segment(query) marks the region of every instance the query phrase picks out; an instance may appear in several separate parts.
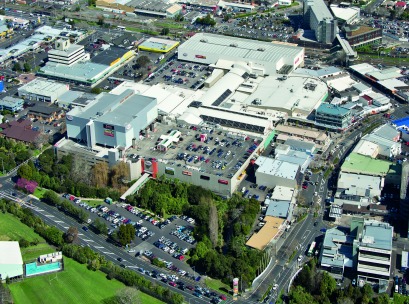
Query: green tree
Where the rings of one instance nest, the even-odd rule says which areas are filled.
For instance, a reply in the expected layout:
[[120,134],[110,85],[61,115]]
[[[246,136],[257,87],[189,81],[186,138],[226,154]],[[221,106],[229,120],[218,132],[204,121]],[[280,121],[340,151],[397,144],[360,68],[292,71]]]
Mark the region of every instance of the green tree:
[[106,235],[108,234],[108,228],[105,222],[103,222],[98,218],[93,222],[92,226],[93,225],[97,232],[101,234]]
[[67,231],[64,235],[64,238],[67,243],[71,243],[75,241],[78,237],[78,231],[77,227],[73,226],[70,226]]
[[290,293],[289,294],[289,303],[292,304],[304,304],[306,303],[311,304],[315,304],[317,303],[314,299],[312,295],[305,291],[303,287],[299,286],[296,287],[291,289]]
[[24,72],[30,72],[31,70],[32,69],[30,64],[26,62],[23,64],[24,70]]
[[54,206],[59,204],[61,200],[57,193],[51,190],[47,190],[43,195],[42,200],[46,203]]
[[20,166],[17,171],[17,175],[20,177],[30,180],[32,179],[33,171],[33,170],[28,164],[24,164]]
[[168,35],[170,31],[168,27],[167,29],[166,27],[161,30],[161,35]]
[[369,284],[365,284],[362,289],[362,303],[364,304],[369,304],[372,298],[374,293],[372,288]]
[[15,62],[12,69],[14,71],[21,72],[22,70],[21,66],[19,62]]
[[96,94],[100,94],[102,91],[102,89],[97,87],[95,87],[91,89],[91,93]]
[[149,57],[148,57],[144,55],[142,56],[141,56],[136,59],[136,63],[138,67],[143,68],[147,66],[150,62],[150,61]]
[[336,288],[336,283],[335,279],[326,272],[323,272],[322,274],[320,286],[320,294],[323,298],[327,297],[329,298]]
[[122,246],[124,246],[128,244],[130,244],[134,237],[135,233],[135,228],[131,224],[128,224],[124,225],[120,225],[117,235],[118,239]]

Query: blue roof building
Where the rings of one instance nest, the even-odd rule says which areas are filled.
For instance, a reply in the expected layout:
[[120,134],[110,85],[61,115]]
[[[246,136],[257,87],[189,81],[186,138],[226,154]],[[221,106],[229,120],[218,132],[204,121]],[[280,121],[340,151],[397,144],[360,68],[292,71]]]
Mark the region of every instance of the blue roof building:
[[347,129],[351,125],[352,119],[351,110],[340,106],[333,105],[326,103],[322,103],[316,111],[315,118],[316,124],[325,127],[332,129],[342,130]]

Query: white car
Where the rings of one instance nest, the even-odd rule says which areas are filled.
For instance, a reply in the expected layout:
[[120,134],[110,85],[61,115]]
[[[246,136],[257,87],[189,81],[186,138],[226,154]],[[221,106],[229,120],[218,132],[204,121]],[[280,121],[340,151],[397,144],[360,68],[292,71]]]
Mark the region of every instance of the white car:
[[299,261],[297,262],[301,262],[303,258],[302,255],[300,255],[297,260]]
[[274,284],[272,289],[275,291],[276,289],[277,291],[278,285],[278,284]]

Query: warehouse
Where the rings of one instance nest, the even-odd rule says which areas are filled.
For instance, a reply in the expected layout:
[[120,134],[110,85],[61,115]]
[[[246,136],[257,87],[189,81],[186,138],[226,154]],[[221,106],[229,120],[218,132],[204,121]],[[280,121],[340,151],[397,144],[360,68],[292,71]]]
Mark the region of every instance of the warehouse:
[[67,131],[67,137],[84,144],[91,148],[97,145],[105,147],[121,147],[126,149],[130,147],[134,141],[139,141],[141,131],[150,126],[157,117],[157,102],[155,98],[148,97],[136,94],[131,90],[127,90],[118,95],[107,93],[102,93],[93,101],[83,108],[77,107],[67,113],[66,117]]
[[18,241],[2,241],[0,244],[0,281],[4,281],[8,276],[8,278],[23,277],[23,261]]
[[59,96],[69,91],[69,86],[65,84],[40,78],[33,79],[34,80],[19,88],[18,89],[18,93],[19,97],[30,100],[39,101],[49,102],[54,103],[58,101]]
[[266,185],[267,187],[272,188],[278,186],[282,186],[294,188],[296,187],[301,178],[300,166],[296,164],[278,160],[266,157],[260,156],[255,163],[258,167],[255,174],[256,176],[256,181],[260,184]]
[[256,41],[240,38],[223,36],[214,34],[202,33],[198,33],[181,45],[178,50],[178,59],[193,62],[205,64],[215,64],[221,59],[234,62],[243,61],[250,67],[252,73],[259,75],[274,75],[278,73],[283,73],[287,74],[296,68],[304,64],[304,49],[299,47],[282,44],[278,44],[267,42]]

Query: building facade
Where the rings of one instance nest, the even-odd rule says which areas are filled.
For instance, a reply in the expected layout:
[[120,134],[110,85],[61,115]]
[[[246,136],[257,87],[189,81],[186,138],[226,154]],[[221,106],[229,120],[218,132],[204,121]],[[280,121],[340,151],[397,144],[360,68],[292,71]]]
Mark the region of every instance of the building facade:
[[6,96],[1,100],[0,101],[0,108],[1,110],[5,110],[13,112],[17,112],[23,109],[24,104],[24,100],[19,98],[15,98],[10,96]]
[[382,44],[382,28],[375,28],[364,26],[349,26],[345,28],[345,33],[346,39],[353,48],[366,45],[378,44]]
[[326,5],[323,0],[304,0],[303,3],[304,21],[315,33],[317,41],[321,43],[330,44],[334,41],[338,30],[338,22],[334,18]]
[[59,99],[57,98],[66,92],[70,90],[68,85],[40,78],[33,79],[34,80],[19,88],[18,89],[18,95],[23,98],[30,100],[48,102],[54,103]]
[[87,58],[83,45],[71,45],[69,40],[58,39],[55,43],[55,48],[48,52],[48,58],[49,62],[53,62],[66,65],[70,65]]
[[320,105],[316,111],[315,120],[318,125],[326,126],[333,129],[344,130],[348,128],[351,124],[352,120],[351,111],[341,106],[337,106],[325,103]]

